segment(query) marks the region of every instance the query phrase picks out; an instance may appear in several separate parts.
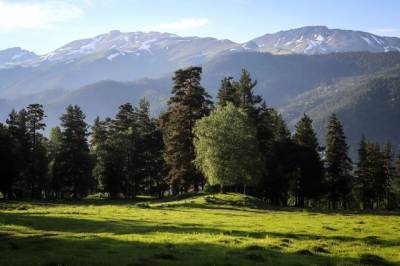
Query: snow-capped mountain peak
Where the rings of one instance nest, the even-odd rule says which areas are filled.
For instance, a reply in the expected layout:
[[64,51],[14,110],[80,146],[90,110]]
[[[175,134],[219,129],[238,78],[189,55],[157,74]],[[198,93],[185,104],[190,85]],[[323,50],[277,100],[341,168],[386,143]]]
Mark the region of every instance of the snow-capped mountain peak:
[[20,66],[37,66],[51,64],[70,64],[84,59],[88,62],[103,60],[114,63],[128,57],[132,60],[152,60],[148,57],[164,58],[165,62],[177,62],[177,66],[189,64],[201,64],[216,55],[223,53],[254,51],[281,54],[297,53],[302,54],[323,54],[335,52],[347,52],[362,51],[379,52],[400,51],[400,38],[379,36],[366,32],[335,29],[330,29],[325,26],[308,26],[300,28],[264,35],[242,44],[236,43],[226,39],[221,39],[197,37],[182,37],[171,33],[151,32],[123,32],[116,30],[90,38],[73,41],[49,53],[39,56],[31,52],[17,48],[8,49],[0,52],[0,68]]
[[370,33],[358,31],[335,29],[330,29],[325,26],[308,26],[300,28],[286,31],[282,31],[272,34],[267,34],[252,40],[260,47],[260,51],[275,53],[289,53],[312,54],[320,54],[336,52],[345,52],[362,51],[379,52],[400,51],[400,39],[393,37],[382,37]]
[[123,33],[117,30],[113,30],[108,33],[97,36],[93,38],[85,39],[74,41],[58,49],[43,56],[41,59],[51,61],[69,61],[79,59],[85,56],[96,53],[103,53],[111,50],[121,52],[121,54],[132,53],[136,52],[140,50],[144,50],[151,54],[152,43],[158,43],[166,40],[167,39],[180,38],[177,35],[168,33],[151,32],[147,33],[141,32],[137,32]]
[[7,68],[20,65],[23,65],[39,57],[34,53],[30,51],[26,50],[25,50],[19,47],[13,47],[15,48],[11,48],[4,50],[0,51],[0,68]]

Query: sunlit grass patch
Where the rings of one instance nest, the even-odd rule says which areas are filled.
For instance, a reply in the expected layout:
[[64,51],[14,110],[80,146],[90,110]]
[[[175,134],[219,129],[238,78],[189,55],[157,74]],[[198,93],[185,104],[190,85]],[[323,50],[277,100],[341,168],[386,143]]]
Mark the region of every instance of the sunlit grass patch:
[[346,212],[342,213],[297,210],[289,208],[281,209],[267,209],[260,204],[256,208],[257,199],[233,193],[212,195],[201,194],[161,200],[140,199],[140,202],[130,201],[108,201],[103,199],[78,202],[60,202],[46,203],[36,202],[22,203],[14,202],[0,203],[0,265],[82,265],[101,264],[130,265],[335,265],[378,265],[383,264],[400,265],[400,216],[392,213],[367,214]]

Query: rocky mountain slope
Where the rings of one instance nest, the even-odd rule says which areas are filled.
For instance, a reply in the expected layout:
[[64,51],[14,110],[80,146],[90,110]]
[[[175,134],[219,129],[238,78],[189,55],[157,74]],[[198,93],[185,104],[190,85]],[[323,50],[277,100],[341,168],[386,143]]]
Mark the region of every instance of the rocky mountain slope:
[[310,26],[296,29],[269,34],[254,39],[247,44],[248,45],[259,51],[281,54],[295,53],[302,54],[324,54],[336,52],[347,52],[364,51],[377,52],[400,51],[400,39],[395,37],[382,37],[367,32],[336,29],[330,29],[324,26]]
[[18,47],[14,47],[16,48],[11,48],[3,50],[0,51],[0,69],[16,67],[17,66],[31,65],[33,62],[39,58],[39,56],[32,52],[25,50],[22,49]]
[[276,54],[326,54],[334,52],[347,52],[362,51],[379,52],[400,51],[400,39],[391,37],[381,37],[366,32],[332,29],[320,26],[312,26],[269,34],[256,38],[242,45],[229,40],[222,40],[213,38],[183,37],[174,34],[154,32],[133,32],[125,33],[114,31],[91,38],[73,41],[49,53],[39,56],[19,48],[11,49],[0,52],[0,98],[11,98],[53,89],[63,88],[72,90],[96,82],[103,80],[130,81],[145,78],[157,78],[170,76],[175,69],[192,65],[205,65],[210,62],[215,62],[224,55],[259,52],[261,58],[265,52]]
[[[211,95],[215,96],[222,78],[228,76],[239,77],[242,68],[248,69],[254,79],[258,79],[257,92],[262,95],[270,106],[279,108],[292,128],[305,111],[314,119],[318,135],[323,140],[327,118],[335,111],[343,122],[354,155],[361,133],[381,142],[387,139],[400,146],[399,102],[400,96],[400,56],[398,38],[379,37],[368,33],[328,29],[324,27],[306,27],[298,29],[266,35],[244,44],[238,44],[228,40],[220,40],[212,38],[184,37],[166,33],[123,33],[114,31],[92,38],[72,42],[46,55],[38,56],[21,49],[10,49],[0,53],[0,119],[4,120],[12,108],[18,109],[36,101],[45,105],[47,128],[60,124],[58,119],[68,104],[79,104],[86,114],[90,124],[96,116],[114,116],[119,105],[128,102],[137,103],[142,96],[150,101],[153,115],[163,110],[170,93],[172,73],[178,68],[193,65],[203,65],[203,85]],[[348,52],[366,50],[371,52]],[[329,53],[338,51],[342,53]]]
[[[364,133],[371,138],[382,142],[388,139],[396,145],[400,144],[400,125],[397,121],[400,116],[400,82],[400,53],[393,52],[389,53],[343,53],[324,55],[281,55],[261,54],[257,52],[248,52],[221,55],[205,64],[202,83],[209,93],[215,97],[221,80],[225,76],[239,77],[242,67],[248,68],[253,78],[258,80],[256,91],[266,99],[268,105],[279,109],[292,129],[304,112],[308,113],[314,120],[314,124],[319,136],[323,142],[327,118],[335,111],[344,124],[346,132],[354,156],[360,136]],[[97,115],[104,117],[113,117],[121,104],[128,102],[136,103],[143,97],[150,101],[152,114],[158,115],[165,107],[172,85],[171,77],[155,79],[144,79],[133,82],[101,81],[75,90],[52,90],[1,102],[0,107],[2,114],[1,119],[4,120],[12,107],[21,108],[32,102],[39,102],[45,105],[48,128],[59,124],[59,118],[68,104],[79,104],[86,114],[90,124]]]
[[300,94],[280,109],[289,125],[293,128],[295,124],[304,113],[310,114],[314,121],[314,126],[321,140],[325,137],[328,118],[332,113],[336,113],[339,118],[343,123],[347,139],[351,146],[351,153],[355,157],[361,136],[364,134],[371,139],[383,143],[390,140],[395,145],[395,149],[400,147],[400,65],[371,74],[342,78],[330,82],[326,82],[307,92]]

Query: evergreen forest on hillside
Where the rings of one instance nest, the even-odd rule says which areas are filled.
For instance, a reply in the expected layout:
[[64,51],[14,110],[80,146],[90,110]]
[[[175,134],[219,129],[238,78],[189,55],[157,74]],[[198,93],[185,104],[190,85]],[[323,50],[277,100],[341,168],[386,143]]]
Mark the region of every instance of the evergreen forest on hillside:
[[175,72],[171,94],[166,111],[155,117],[150,116],[149,103],[143,98],[136,107],[130,103],[122,104],[114,118],[98,118],[89,126],[85,121],[85,114],[78,105],[69,105],[60,119],[60,125],[51,129],[49,137],[44,136],[46,114],[41,104],[31,104],[19,111],[12,110],[5,124],[0,124],[1,166],[0,192],[3,198],[10,200],[34,199],[43,200],[82,198],[95,194],[114,199],[133,199],[145,195],[161,198],[191,192],[239,192],[259,198],[267,205],[341,209],[397,209],[400,205],[400,153],[388,142],[382,146],[366,136],[360,139],[357,160],[351,160],[342,123],[333,112],[330,116],[324,144],[319,143],[310,117],[305,113],[295,126],[295,130],[290,132],[279,112],[267,104],[268,100],[255,93],[257,83],[247,70],[243,70],[239,79],[228,77],[222,79],[217,98],[214,102],[201,83],[202,67],[189,67]]

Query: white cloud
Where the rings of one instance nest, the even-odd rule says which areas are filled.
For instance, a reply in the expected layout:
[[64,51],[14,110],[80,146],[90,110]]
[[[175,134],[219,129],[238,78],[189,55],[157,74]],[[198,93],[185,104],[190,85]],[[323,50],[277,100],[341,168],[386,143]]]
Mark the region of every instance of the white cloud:
[[83,14],[83,10],[71,3],[64,1],[45,1],[25,3],[13,3],[9,1],[4,1],[0,0],[0,30],[10,30],[22,28],[41,28],[50,26],[56,23],[69,21],[81,17]]
[[167,31],[176,31],[187,30],[189,29],[202,27],[207,25],[211,22],[206,18],[183,18],[179,20],[174,22],[167,23],[163,23],[158,25],[146,27],[146,30]]

